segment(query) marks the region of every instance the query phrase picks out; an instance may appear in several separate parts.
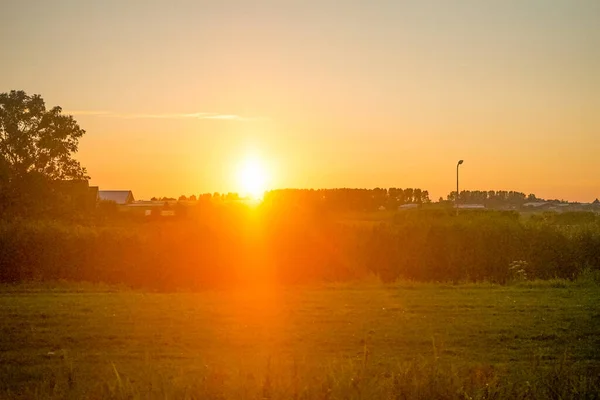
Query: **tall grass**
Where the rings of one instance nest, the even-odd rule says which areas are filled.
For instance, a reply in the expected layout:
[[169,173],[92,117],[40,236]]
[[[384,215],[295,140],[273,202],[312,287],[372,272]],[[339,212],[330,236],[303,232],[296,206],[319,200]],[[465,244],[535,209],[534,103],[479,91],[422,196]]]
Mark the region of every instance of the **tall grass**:
[[514,262],[522,262],[521,274],[526,280],[545,279],[574,279],[585,270],[596,271],[600,268],[600,225],[596,216],[574,217],[576,223],[565,223],[567,217],[557,220],[551,214],[522,221],[516,213],[485,212],[463,213],[457,216],[444,210],[399,213],[392,223],[383,223],[373,226],[351,226],[322,215],[286,210],[224,209],[166,221],[114,223],[106,222],[101,225],[81,225],[39,221],[0,222],[0,282],[65,280],[99,282],[168,290],[176,288],[197,289],[269,281],[291,283],[348,281],[375,275],[386,283],[398,280],[464,282],[488,281],[503,284],[515,280]]
[[223,366],[205,365],[199,372],[190,375],[166,374],[154,370],[151,365],[140,366],[144,373],[138,376],[127,376],[113,363],[97,366],[102,379],[92,382],[80,380],[76,369],[68,358],[48,372],[36,383],[15,391],[1,387],[0,394],[5,399],[116,399],[212,399],[216,400],[235,399],[308,399],[446,399],[451,400],[482,399],[596,399],[600,390],[600,375],[595,371],[577,366],[565,357],[552,368],[542,368],[534,358],[527,368],[516,370],[486,364],[457,366],[442,364],[434,360],[423,359],[383,367],[370,363],[366,347],[363,357],[357,360],[338,360],[319,367],[308,367],[296,361],[281,364],[269,358],[261,369],[247,370]]

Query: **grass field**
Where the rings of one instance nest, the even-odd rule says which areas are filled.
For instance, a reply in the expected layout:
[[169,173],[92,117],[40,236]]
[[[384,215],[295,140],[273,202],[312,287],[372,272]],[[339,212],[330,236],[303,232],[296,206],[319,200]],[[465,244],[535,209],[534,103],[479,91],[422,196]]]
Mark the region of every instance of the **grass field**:
[[147,293],[100,287],[76,287],[4,286],[0,296],[0,398],[155,398],[272,399],[487,398],[597,398],[600,385],[600,286],[551,280],[511,286],[473,285],[371,284],[300,288],[260,288],[244,291],[218,291],[198,293]]

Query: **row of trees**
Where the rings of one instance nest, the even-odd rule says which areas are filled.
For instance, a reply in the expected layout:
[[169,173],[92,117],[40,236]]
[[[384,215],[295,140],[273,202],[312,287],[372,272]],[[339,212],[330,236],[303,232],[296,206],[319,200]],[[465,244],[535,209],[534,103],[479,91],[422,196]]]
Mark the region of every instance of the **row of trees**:
[[[367,189],[351,189],[347,188],[337,189],[284,189],[267,192],[266,199],[272,199],[308,202],[311,200],[330,201],[335,203],[345,201],[363,204],[369,208],[382,206],[392,209],[404,204],[430,204],[429,191],[418,188],[391,188],[387,189],[383,188]],[[482,204],[492,206],[499,205],[522,205],[528,202],[539,202],[543,201],[564,202],[563,200],[546,200],[535,195],[516,191],[474,190],[462,190],[460,194],[460,202]],[[214,194],[208,193],[187,196],[183,195],[176,200],[180,201],[215,200],[239,200],[240,196],[236,193],[221,194],[216,191]],[[456,191],[452,191],[447,195],[446,200],[440,198],[439,203],[456,202]],[[152,201],[176,201],[174,197],[152,197]]]
[[[533,194],[526,195],[525,193],[515,191],[496,191],[492,190],[484,191],[478,190],[472,191],[468,190],[460,191],[459,201],[462,203],[473,203],[491,205],[521,205],[528,202],[544,201]],[[456,202],[456,191],[453,191],[447,195],[447,201]]]
[[[266,192],[263,201],[280,203],[284,202],[298,206],[312,206],[326,209],[342,211],[372,211],[383,207],[387,209],[395,209],[400,205],[409,203],[424,204],[431,202],[428,191],[417,188],[391,188],[359,189],[342,188],[338,189],[279,189]],[[197,201],[201,202],[214,201],[237,201],[241,199],[238,193],[221,193],[215,192],[189,196],[181,195],[176,201]],[[170,197],[152,197],[151,201],[174,201],[177,199]]]
[[341,189],[292,189],[276,190],[266,193],[264,200],[265,202],[278,204],[285,203],[301,206],[306,206],[329,210],[344,211],[372,211],[383,207],[387,209],[395,209],[400,205],[410,203],[430,203],[429,195],[428,191],[417,188],[410,188],[404,189],[398,188],[352,189],[345,188]]
[[[392,188],[358,189],[351,189],[347,188],[335,189],[285,189],[269,191],[265,196],[265,201],[276,202],[286,202],[298,205],[317,205],[325,208],[349,211],[364,211],[375,210],[381,207],[392,210],[403,204],[430,204],[429,191],[418,188],[406,188],[406,189],[391,187]],[[474,191],[466,190],[460,192],[460,202],[482,204],[492,207],[498,207],[511,205],[519,206],[529,202],[546,201],[533,194],[527,194],[516,191],[496,191],[492,190],[484,191],[478,190]],[[236,193],[220,194],[218,192],[213,194],[207,193],[198,196],[192,195],[188,197],[183,195],[178,198],[179,201],[218,200],[232,201],[239,200],[240,196]],[[456,202],[456,192],[454,191],[447,195],[447,200],[440,198],[439,203],[443,204]],[[152,201],[174,201],[175,198],[162,197],[162,198],[153,197]]]
[[176,200],[174,197],[152,197],[150,201],[206,201],[213,200],[217,201],[221,200],[226,201],[236,201],[242,198],[239,194],[234,192],[224,193],[214,192],[216,193],[203,193],[197,196],[193,194],[189,196],[183,195],[179,196]]

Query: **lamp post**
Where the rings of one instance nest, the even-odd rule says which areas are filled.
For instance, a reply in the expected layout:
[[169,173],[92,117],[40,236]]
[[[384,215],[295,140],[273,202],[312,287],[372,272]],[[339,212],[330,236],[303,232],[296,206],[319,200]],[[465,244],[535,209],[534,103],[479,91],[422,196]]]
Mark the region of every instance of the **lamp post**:
[[455,200],[456,206],[456,212],[458,216],[459,206],[459,167],[462,163],[463,165],[464,160],[459,160],[457,164],[456,179],[456,196]]

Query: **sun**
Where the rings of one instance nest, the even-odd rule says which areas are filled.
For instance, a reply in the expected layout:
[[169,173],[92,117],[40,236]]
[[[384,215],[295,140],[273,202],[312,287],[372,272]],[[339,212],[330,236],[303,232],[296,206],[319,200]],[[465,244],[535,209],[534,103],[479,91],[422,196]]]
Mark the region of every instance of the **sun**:
[[268,175],[266,170],[260,160],[252,158],[247,158],[241,165],[239,169],[239,182],[243,195],[249,196],[254,199],[261,199],[267,188]]

